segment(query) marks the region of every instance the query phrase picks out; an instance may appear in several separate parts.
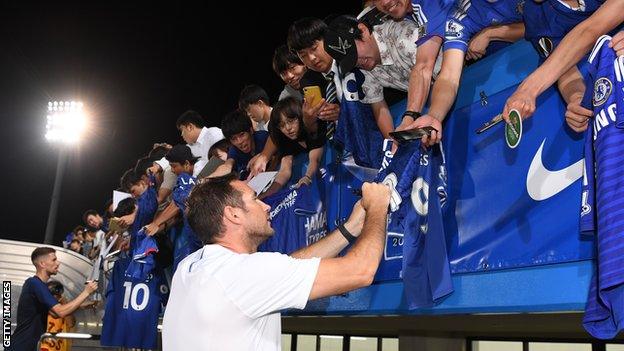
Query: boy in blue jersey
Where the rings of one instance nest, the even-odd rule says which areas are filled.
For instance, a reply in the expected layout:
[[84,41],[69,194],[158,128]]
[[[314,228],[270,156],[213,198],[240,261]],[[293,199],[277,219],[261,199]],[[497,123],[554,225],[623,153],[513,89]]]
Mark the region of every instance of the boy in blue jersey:
[[[569,32],[578,24],[586,19],[598,9],[603,1],[597,0],[588,0],[581,2],[574,0],[532,0],[525,1],[524,8],[525,38],[530,42],[538,53],[540,58],[540,63],[544,62],[565,36]],[[566,122],[571,129],[577,132],[582,132],[587,129],[589,119],[593,112],[580,106],[585,89],[583,78],[580,72],[576,66],[572,66],[569,70],[562,75],[557,81],[558,88],[564,100],[568,105],[566,116]]]
[[250,120],[245,114],[244,110],[236,110],[229,113],[223,118],[221,128],[226,139],[230,142],[232,146],[228,151],[226,163],[231,166],[232,171],[239,173],[241,179],[246,179],[248,175],[247,168],[248,162],[257,154],[262,152],[269,137],[268,131],[264,130],[254,131]]
[[[124,173],[121,179],[121,187],[132,195],[132,197],[136,199],[138,209],[131,224],[126,218],[122,217],[121,220],[122,223],[130,226],[129,231],[132,236],[134,241],[135,234],[144,226],[150,223],[153,219],[158,209],[158,195],[153,185],[153,179],[151,179],[149,183],[142,179],[140,174],[135,173],[132,168]],[[134,242],[130,243],[134,248]]]
[[624,22],[624,2],[620,0],[605,0],[598,10],[567,34],[556,49],[550,54],[544,63],[524,80],[506,102],[502,115],[508,121],[509,110],[516,109],[523,118],[528,118],[534,113],[536,106],[536,98],[547,89],[574,65],[578,63],[582,58],[589,51],[600,35],[608,33]]
[[97,288],[97,282],[93,281],[87,283],[81,293],[73,300],[64,304],[59,303],[54,297],[46,285],[51,276],[57,274],[60,264],[56,256],[56,250],[50,247],[38,247],[31,254],[31,261],[36,268],[35,276],[28,278],[23,284],[18,302],[17,313],[17,326],[12,335],[8,344],[5,336],[4,349],[17,351],[28,350],[35,350],[38,339],[46,330],[48,313],[60,318],[71,315]]
[[169,162],[171,169],[178,177],[172,196],[173,201],[161,212],[154,219],[151,223],[146,226],[145,233],[150,236],[156,234],[164,224],[172,220],[180,213],[183,218],[183,227],[181,232],[176,238],[174,244],[173,262],[175,271],[179,262],[189,254],[201,248],[202,244],[190,227],[185,215],[186,203],[186,198],[197,182],[196,178],[192,176],[194,170],[194,166],[198,159],[192,153],[189,147],[185,145],[179,144],[173,147],[169,152],[166,157]]
[[597,270],[593,277],[583,322],[586,330],[596,337],[604,339],[614,338],[624,326],[624,256],[621,251],[624,246],[624,217],[620,214],[624,204],[624,150],[622,146],[624,121],[624,56],[617,57],[615,51],[607,46],[612,38],[605,35],[598,40],[589,57],[589,70],[590,78],[584,104],[593,109],[594,117],[591,129],[593,133],[586,135],[586,138],[592,138],[595,164],[595,179],[589,179],[590,184],[594,180],[596,230],[597,258]]
[[[254,156],[259,154],[264,150],[266,145],[271,139],[268,132],[264,131],[257,131],[253,132],[251,124],[249,120],[241,110],[235,110],[226,115],[222,122],[222,129],[225,136],[232,145],[228,153],[228,159],[226,163],[232,171],[239,174],[240,179],[247,179],[249,172],[247,168],[249,162]],[[284,185],[290,180],[292,173],[292,156],[282,156],[279,169],[274,181],[277,187],[273,187],[272,192],[276,191]],[[269,194],[262,194],[261,198]]]
[[389,15],[395,20],[399,21],[404,19],[416,22],[422,31],[416,43],[418,47],[415,58],[415,62],[409,82],[407,109],[397,130],[405,130],[420,115],[429,95],[434,70],[444,38],[446,20],[454,8],[455,0],[375,0],[374,4],[378,10]]
[[524,27],[521,14],[523,0],[492,0],[462,0],[455,11],[446,22],[443,60],[440,73],[433,86],[429,111],[421,117],[417,118],[408,128],[431,126],[438,131],[431,133],[431,137],[423,137],[423,143],[430,145],[440,141],[442,127],[441,123],[445,118],[455,100],[470,40],[485,42],[478,51],[477,56],[483,54],[488,43],[493,40],[499,41],[514,42],[521,38],[524,34]]

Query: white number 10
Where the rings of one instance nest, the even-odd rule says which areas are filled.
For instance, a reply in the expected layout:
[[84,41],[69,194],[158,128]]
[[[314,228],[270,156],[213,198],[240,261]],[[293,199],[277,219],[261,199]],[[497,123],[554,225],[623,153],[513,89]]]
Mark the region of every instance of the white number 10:
[[[149,288],[146,284],[142,283],[137,284],[133,288],[131,282],[124,282],[123,286],[125,289],[123,303],[123,308],[128,309],[130,303],[133,310],[138,311],[145,309],[148,304],[149,300]],[[143,296],[142,300],[139,305],[138,300],[138,294],[140,290],[143,290]]]

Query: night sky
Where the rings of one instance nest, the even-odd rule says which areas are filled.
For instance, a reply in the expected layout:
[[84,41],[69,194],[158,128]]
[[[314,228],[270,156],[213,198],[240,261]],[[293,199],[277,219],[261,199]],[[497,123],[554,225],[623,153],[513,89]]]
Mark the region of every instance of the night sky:
[[[358,14],[360,1],[293,2],[290,9],[282,1],[270,2],[223,1],[206,3],[216,7],[195,7],[177,4],[156,8],[155,3],[114,5],[110,3],[66,5],[52,4],[29,6],[21,4],[0,6],[0,138],[3,170],[0,183],[3,187],[0,223],[0,238],[36,242],[43,242],[58,156],[58,146],[49,143],[44,139],[47,102],[53,100],[82,100],[90,113],[89,131],[80,144],[70,150],[63,180],[54,243],[58,246],[66,233],[81,222],[82,213],[89,208],[102,210],[124,170],[132,167],[137,159],[147,153],[154,142],[181,143],[182,139],[175,127],[176,118],[189,108],[202,114],[210,126],[219,125],[222,116],[235,107],[240,89],[246,84],[253,83],[263,86],[274,100],[284,85],[271,68],[272,51],[285,41],[288,26],[296,19],[309,16],[322,18],[329,14]],[[231,23],[220,27],[216,18]]]

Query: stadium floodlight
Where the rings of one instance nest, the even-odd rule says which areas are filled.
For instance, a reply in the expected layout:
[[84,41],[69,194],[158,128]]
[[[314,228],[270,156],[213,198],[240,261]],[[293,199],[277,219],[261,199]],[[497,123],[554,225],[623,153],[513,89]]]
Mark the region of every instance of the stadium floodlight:
[[45,136],[48,141],[55,142],[60,142],[69,144],[78,142],[86,126],[86,119],[83,108],[83,103],[74,101],[50,101],[48,104],[48,110],[46,132]]
[[[48,141],[63,144],[63,146],[70,144],[75,144],[79,141],[86,126],[86,117],[84,111],[82,102],[72,101],[49,101],[47,108],[47,124],[45,137]],[[60,147],[56,174],[44,239],[44,243],[48,244],[52,244],[54,230],[55,228],[57,211],[60,197],[60,192],[63,175],[67,157],[67,147]]]

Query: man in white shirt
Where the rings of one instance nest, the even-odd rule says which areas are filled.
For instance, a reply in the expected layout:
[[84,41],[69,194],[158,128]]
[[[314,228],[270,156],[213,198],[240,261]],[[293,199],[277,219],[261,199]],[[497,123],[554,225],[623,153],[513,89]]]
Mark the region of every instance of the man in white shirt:
[[[196,186],[188,199],[188,220],[194,231],[206,245],[181,262],[173,278],[171,292],[163,324],[163,350],[279,350],[281,338],[280,310],[288,308],[304,308],[308,300],[342,293],[371,284],[383,252],[390,192],[386,185],[364,183],[362,200],[354,206],[353,212],[347,222],[318,242],[295,252],[290,256],[277,253],[256,252],[259,244],[273,235],[269,217],[270,207],[257,198],[257,194],[245,183],[236,179],[235,174],[222,177],[210,178]],[[355,241],[350,251],[343,257],[334,258],[348,243]]]
[[195,165],[193,176],[198,177],[197,176],[208,162],[209,157],[208,153],[212,145],[224,138],[220,128],[214,127],[206,128],[204,119],[195,111],[189,110],[180,116],[176,122],[176,127],[180,132],[183,139],[191,149],[193,155],[200,158]]
[[[329,25],[329,29],[326,33],[324,42],[326,51],[336,60],[344,71],[350,71],[356,67],[361,69],[365,79],[362,88],[364,96],[360,101],[371,105],[378,127],[385,138],[391,138],[388,134],[395,129],[389,107],[385,101],[383,93],[383,88],[393,88],[401,91],[408,92],[408,106],[416,95],[409,92],[412,77],[417,75],[418,66],[416,62],[417,54],[417,42],[422,34],[415,22],[411,21],[395,21],[389,20],[375,26],[366,22],[360,22],[355,17],[344,15],[335,18]],[[439,54],[432,72],[435,79],[440,69],[442,58]]]

